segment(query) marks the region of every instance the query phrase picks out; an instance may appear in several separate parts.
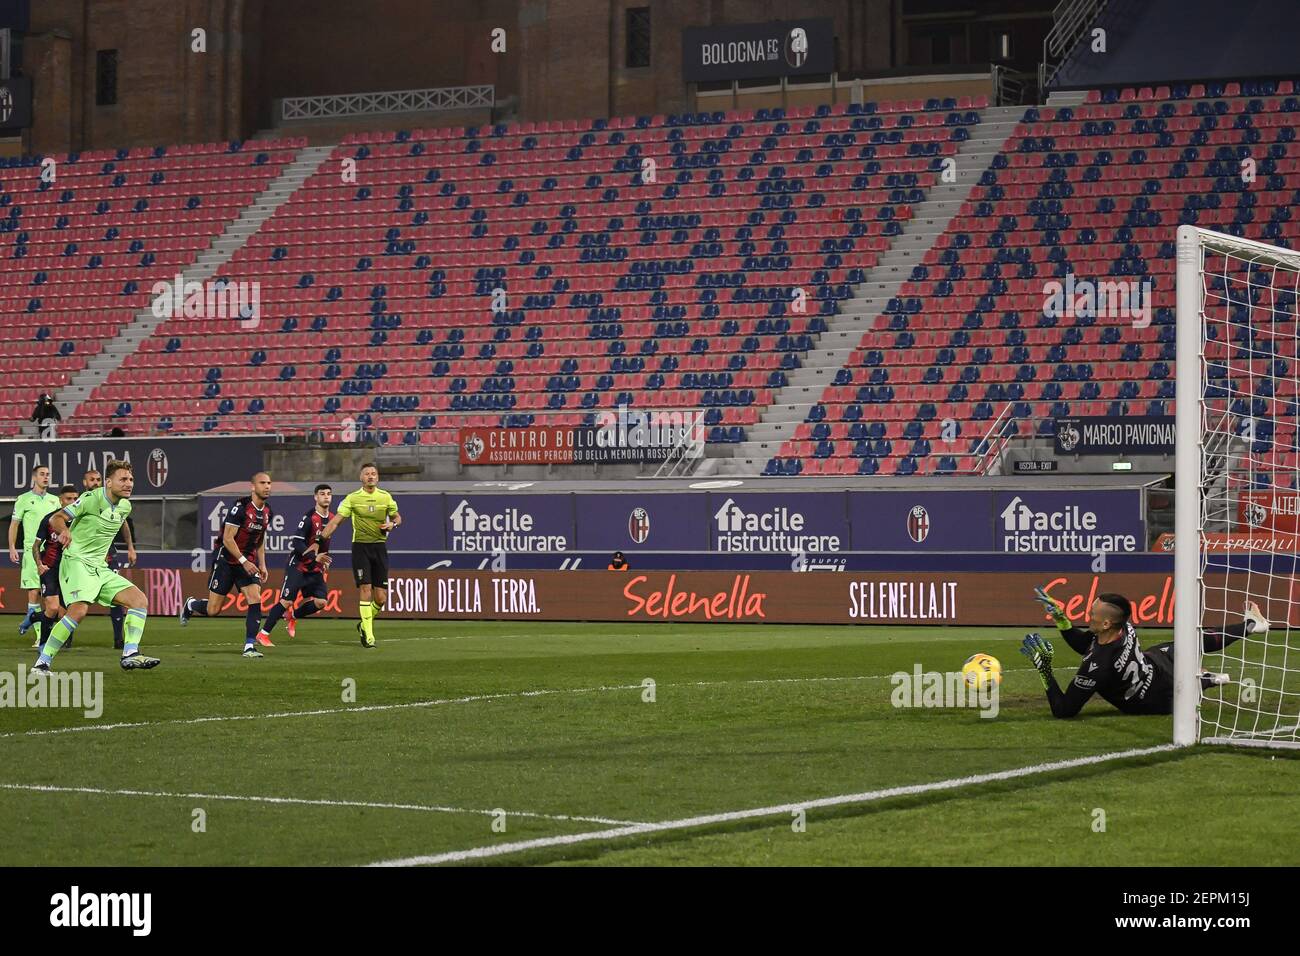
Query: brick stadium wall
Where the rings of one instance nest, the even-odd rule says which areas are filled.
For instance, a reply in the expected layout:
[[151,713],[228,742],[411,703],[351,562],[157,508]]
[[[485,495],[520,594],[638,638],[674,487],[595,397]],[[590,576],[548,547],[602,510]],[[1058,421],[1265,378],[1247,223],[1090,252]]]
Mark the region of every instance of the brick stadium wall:
[[[681,76],[681,38],[684,27],[818,16],[834,19],[841,71],[856,72],[890,68],[893,34],[900,28],[890,0],[480,0],[468,5],[439,0],[100,0],[42,0],[34,5],[25,48],[26,72],[35,80],[37,121],[27,138],[27,152],[53,152],[237,138],[273,126],[272,102],[282,97],[491,83],[513,117],[536,120],[660,113],[695,109],[693,93]],[[626,9],[645,5],[652,7],[652,66],[625,69]],[[119,50],[118,105],[95,106],[95,53],[105,48]],[[190,53],[190,31],[197,26],[207,30],[207,53]],[[489,37],[494,27],[506,29],[506,52],[492,53]]]
[[[29,152],[53,152],[178,142],[211,141],[237,137],[245,129],[241,88],[243,72],[244,22],[249,0],[43,0],[32,7],[31,27],[25,50],[27,71],[34,79],[36,122],[29,134]],[[98,107],[95,102],[95,67],[97,50],[118,50],[118,104]],[[206,53],[190,53],[191,29],[206,29]]]
[[[254,3],[250,13],[248,97],[257,107],[255,126],[271,127],[270,101],[285,97],[487,84],[495,85],[498,100],[517,94],[521,43],[517,23],[518,0],[476,0],[472,3],[431,2],[427,0],[278,0]],[[505,54],[490,51],[491,31],[500,26],[508,34]]]

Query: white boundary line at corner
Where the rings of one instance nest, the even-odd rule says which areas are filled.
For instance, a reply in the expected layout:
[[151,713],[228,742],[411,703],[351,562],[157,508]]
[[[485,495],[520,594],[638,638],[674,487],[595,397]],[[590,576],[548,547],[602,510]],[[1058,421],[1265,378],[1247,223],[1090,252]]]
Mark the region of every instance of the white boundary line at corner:
[[[170,792],[9,783],[0,783],[0,790],[52,793],[63,793],[240,802],[272,804],[418,811],[453,814],[495,815],[497,810],[428,805],[266,796]],[[619,826],[639,825],[631,821],[610,819],[591,816],[557,814],[500,809],[508,817],[521,817],[560,821],[574,821]]]
[[1176,745],[1166,744],[1156,746],[1039,764],[1031,766],[928,783],[820,798],[807,801],[648,823],[632,824],[617,828],[475,847],[463,850],[379,861],[368,865],[379,867],[400,867],[454,863],[495,857],[532,850],[676,830],[683,830],[821,808],[866,803],[894,797],[909,796],[1025,777],[1038,774],[1172,751]]

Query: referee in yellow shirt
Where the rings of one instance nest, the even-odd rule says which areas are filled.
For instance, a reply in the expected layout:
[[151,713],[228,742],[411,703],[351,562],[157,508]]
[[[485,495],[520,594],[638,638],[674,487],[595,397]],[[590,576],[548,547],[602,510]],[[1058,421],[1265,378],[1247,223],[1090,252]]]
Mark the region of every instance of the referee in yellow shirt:
[[389,532],[401,524],[401,518],[393,496],[378,488],[379,472],[375,463],[365,463],[360,470],[361,488],[348,494],[339,506],[335,515],[320,532],[319,539],[329,539],[345,518],[351,518],[353,532],[351,557],[354,579],[359,591],[359,615],[358,632],[363,647],[375,647],[373,619],[383,608],[386,602],[388,580],[388,556],[386,542]]

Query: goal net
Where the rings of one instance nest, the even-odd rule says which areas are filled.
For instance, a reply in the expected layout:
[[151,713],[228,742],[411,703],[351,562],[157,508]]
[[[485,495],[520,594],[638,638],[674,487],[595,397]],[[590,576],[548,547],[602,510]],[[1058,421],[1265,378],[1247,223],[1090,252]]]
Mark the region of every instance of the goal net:
[[[1300,297],[1300,253],[1185,225],[1178,229],[1176,342],[1175,693],[1174,737],[1177,744],[1200,742],[1300,748],[1300,468],[1297,429],[1300,424],[1300,358],[1298,354],[1297,301]],[[1256,604],[1269,625],[1244,627],[1247,606]]]

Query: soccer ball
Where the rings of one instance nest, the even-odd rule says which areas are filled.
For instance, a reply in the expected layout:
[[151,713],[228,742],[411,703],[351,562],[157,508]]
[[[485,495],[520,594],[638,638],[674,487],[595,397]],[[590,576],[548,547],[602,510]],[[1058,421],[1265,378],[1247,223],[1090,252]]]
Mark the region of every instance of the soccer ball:
[[968,686],[978,690],[986,687],[999,685],[1002,678],[1002,668],[1000,662],[992,656],[982,653],[976,653],[967,659],[962,669],[963,678]]

